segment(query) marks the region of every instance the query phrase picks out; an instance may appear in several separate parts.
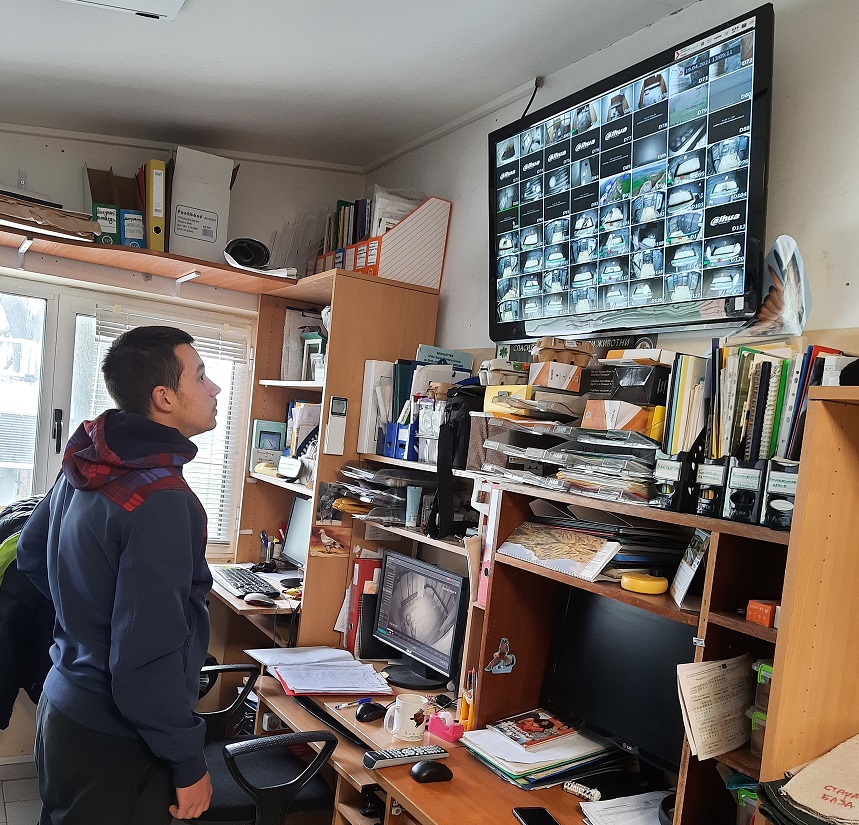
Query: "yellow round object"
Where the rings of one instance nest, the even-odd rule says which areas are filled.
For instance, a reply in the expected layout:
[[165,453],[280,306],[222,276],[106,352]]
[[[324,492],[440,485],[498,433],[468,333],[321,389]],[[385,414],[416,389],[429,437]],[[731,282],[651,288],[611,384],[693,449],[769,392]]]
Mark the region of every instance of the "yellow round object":
[[644,573],[625,573],[621,579],[621,587],[630,591],[647,594],[660,594],[665,592],[668,588],[668,580],[664,577],[658,576],[654,576]]

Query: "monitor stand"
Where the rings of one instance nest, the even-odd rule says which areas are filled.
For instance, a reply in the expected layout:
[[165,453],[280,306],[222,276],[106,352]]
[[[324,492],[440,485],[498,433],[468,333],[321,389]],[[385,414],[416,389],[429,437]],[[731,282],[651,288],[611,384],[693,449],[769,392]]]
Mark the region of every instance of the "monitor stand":
[[419,691],[442,688],[447,685],[449,678],[419,662],[403,657],[407,664],[397,665],[390,665],[385,668],[386,679],[390,685]]

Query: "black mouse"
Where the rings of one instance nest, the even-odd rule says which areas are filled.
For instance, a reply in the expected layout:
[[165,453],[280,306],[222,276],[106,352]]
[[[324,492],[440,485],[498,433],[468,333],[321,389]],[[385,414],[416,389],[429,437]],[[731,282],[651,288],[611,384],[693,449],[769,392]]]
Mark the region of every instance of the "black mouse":
[[368,702],[360,705],[356,711],[355,717],[357,722],[370,722],[375,721],[385,716],[387,710],[385,706],[375,702]]
[[449,767],[439,760],[422,760],[413,765],[410,772],[413,779],[420,783],[440,782],[452,780],[453,773]]

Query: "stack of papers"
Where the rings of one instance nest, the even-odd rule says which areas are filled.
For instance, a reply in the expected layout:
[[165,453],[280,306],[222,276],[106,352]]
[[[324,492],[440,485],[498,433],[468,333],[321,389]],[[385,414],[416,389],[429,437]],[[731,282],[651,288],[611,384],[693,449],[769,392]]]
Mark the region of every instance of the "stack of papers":
[[592,733],[577,732],[549,745],[527,749],[513,742],[502,734],[490,729],[467,732],[460,740],[470,752],[491,770],[502,778],[521,788],[528,790],[560,784],[568,780],[581,778],[617,768],[625,761],[625,756],[608,741]]
[[391,695],[393,691],[382,676],[377,673],[372,665],[363,664],[355,659],[349,651],[325,647],[302,647],[300,648],[249,650],[245,652],[266,667],[269,673],[278,679],[286,692],[291,695]]
[[645,825],[657,825],[659,821],[659,807],[662,800],[668,793],[667,791],[654,791],[648,793],[604,801],[590,802],[581,802],[581,808],[585,816],[585,822],[591,825]]

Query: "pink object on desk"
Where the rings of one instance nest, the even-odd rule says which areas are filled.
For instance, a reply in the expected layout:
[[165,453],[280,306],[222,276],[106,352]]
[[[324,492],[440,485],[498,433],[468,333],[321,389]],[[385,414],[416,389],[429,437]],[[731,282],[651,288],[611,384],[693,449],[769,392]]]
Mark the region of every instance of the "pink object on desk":
[[452,716],[448,713],[435,713],[430,716],[428,724],[428,730],[431,734],[451,743],[455,742],[463,735],[464,729],[462,723],[454,723]]

